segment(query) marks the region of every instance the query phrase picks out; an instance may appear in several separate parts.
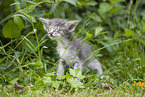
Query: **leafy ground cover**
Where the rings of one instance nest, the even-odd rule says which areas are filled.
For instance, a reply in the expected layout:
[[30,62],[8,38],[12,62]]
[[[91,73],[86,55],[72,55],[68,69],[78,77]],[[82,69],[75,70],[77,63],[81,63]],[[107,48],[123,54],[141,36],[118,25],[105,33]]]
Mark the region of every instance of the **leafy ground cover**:
[[[3,97],[23,96],[26,97],[32,96],[41,97],[58,96],[95,97],[99,96],[106,97],[110,96],[112,97],[116,96],[119,97],[145,97],[145,60],[144,62],[145,56],[145,49],[144,45],[145,45],[144,39],[145,35],[145,15],[144,11],[145,1],[143,0],[83,0],[1,0],[0,3],[0,72],[0,96]],[[83,39],[91,45],[93,52],[90,56],[98,59],[101,63],[103,67],[104,73],[103,72],[104,79],[99,78],[103,75],[98,76],[93,72],[86,68],[83,73],[79,70],[67,69],[65,75],[57,75],[55,74],[59,58],[56,52],[56,42],[51,40],[47,36],[47,34],[44,30],[42,24],[38,19],[39,17],[50,18],[64,18],[70,20],[81,20],[76,30],[75,36]],[[79,81],[75,78],[79,78],[82,80]]]

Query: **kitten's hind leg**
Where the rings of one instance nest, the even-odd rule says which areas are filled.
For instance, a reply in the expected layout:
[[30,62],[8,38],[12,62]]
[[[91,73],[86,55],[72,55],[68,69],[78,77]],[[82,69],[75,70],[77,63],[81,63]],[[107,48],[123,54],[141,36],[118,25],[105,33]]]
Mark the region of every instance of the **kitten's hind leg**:
[[[97,74],[103,74],[103,70],[101,65],[99,61],[97,60],[91,60],[91,62],[87,65],[90,69],[95,70],[97,70]],[[101,80],[103,77],[102,75]]]
[[63,59],[62,58],[59,62],[57,71],[57,75],[64,75],[65,64],[65,60]]

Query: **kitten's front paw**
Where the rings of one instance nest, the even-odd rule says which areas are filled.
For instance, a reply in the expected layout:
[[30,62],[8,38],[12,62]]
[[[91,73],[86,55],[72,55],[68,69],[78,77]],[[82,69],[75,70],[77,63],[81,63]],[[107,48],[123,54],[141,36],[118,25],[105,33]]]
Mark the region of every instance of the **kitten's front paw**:
[[102,80],[104,76],[101,76],[101,78]]
[[79,81],[80,81],[80,78],[75,78]]

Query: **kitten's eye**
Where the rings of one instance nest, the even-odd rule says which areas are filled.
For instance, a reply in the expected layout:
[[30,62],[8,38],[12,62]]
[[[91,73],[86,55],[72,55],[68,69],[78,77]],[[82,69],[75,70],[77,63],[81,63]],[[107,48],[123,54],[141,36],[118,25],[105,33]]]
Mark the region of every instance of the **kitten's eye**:
[[58,24],[54,25],[57,27],[60,25]]
[[65,32],[61,31],[58,32],[61,33],[63,35],[65,35]]
[[55,26],[55,29],[59,29],[59,26]]

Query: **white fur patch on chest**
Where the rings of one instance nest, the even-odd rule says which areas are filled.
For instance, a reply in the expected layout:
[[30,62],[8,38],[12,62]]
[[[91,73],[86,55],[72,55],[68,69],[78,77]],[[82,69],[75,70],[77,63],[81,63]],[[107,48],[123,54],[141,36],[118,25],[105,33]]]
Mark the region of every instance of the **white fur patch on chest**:
[[70,49],[65,50],[67,49],[62,46],[57,46],[57,52],[58,52],[60,57],[61,57],[69,64],[70,64],[72,60],[70,59],[73,57],[71,52]]

